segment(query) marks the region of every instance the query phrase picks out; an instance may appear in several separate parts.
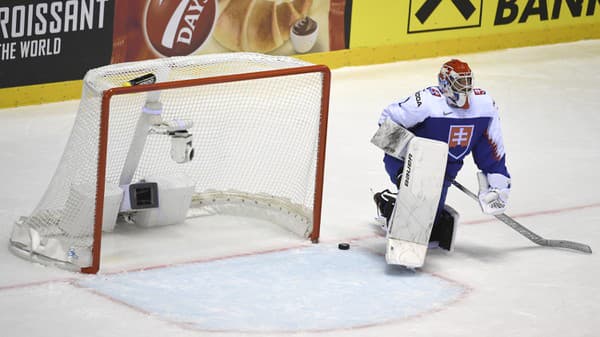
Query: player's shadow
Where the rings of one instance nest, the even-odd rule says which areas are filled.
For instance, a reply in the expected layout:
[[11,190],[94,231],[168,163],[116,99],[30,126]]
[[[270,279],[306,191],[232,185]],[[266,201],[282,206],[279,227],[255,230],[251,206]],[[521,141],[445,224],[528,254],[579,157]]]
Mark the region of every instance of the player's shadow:
[[[489,246],[473,244],[467,244],[460,244],[455,246],[453,252],[449,255],[455,255],[458,257],[464,257],[485,262],[490,262],[498,260],[503,259],[508,251],[500,249],[494,248],[490,248]],[[439,254],[439,252],[435,252]],[[447,252],[440,252],[443,253]]]
[[535,245],[536,244],[529,245],[506,247],[498,247],[492,248],[483,245],[469,244],[461,244],[456,246],[453,253],[459,256],[462,256],[485,262],[489,262],[507,257],[507,255],[512,255],[527,252],[546,250],[556,250],[574,252],[572,253],[578,254],[579,252],[567,249],[563,249],[552,247],[546,247]]
[[516,247],[507,249],[507,251],[512,252],[517,252],[536,251],[540,251],[542,250],[550,252],[550,251],[559,252],[565,252],[574,254],[579,255],[589,255],[589,253],[584,252],[566,248],[559,247],[555,247],[543,246],[533,244],[528,246]]
[[[393,265],[385,264],[385,274],[391,276],[405,277],[409,277],[418,276],[418,274],[417,270],[397,265]],[[385,263],[385,260],[382,262]]]

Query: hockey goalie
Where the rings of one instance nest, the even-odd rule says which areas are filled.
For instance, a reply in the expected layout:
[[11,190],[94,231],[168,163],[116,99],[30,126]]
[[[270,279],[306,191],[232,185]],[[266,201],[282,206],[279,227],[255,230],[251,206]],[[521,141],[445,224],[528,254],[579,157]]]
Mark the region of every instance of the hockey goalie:
[[505,162],[505,154],[497,107],[493,99],[484,90],[472,87],[472,73],[468,64],[455,58],[443,64],[438,75],[438,86],[431,86],[386,107],[381,114],[378,129],[371,141],[384,151],[384,163],[386,171],[398,192],[393,192],[387,189],[374,195],[375,202],[387,236],[386,261],[391,264],[414,268],[423,267],[428,247],[437,247],[452,251],[459,217],[457,212],[445,203],[447,191],[463,165],[464,158],[471,153],[478,169],[479,201],[482,211],[487,214],[502,214],[506,208],[510,189],[510,177]]

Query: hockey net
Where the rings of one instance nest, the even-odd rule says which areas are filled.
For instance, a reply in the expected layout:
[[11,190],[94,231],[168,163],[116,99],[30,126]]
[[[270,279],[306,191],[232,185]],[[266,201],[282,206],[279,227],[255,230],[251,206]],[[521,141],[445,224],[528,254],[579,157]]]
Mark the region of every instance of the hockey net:
[[[11,250],[19,256],[39,262],[86,273],[96,273],[99,269],[102,234],[113,230],[122,221],[133,221],[142,214],[155,214],[154,220],[146,220],[146,224],[171,224],[167,219],[157,220],[169,206],[179,209],[171,212],[176,218],[182,203],[186,203],[183,221],[196,216],[229,212],[245,216],[266,218],[316,242],[319,236],[330,75],[328,67],[309,64],[294,58],[248,53],[230,53],[159,59],[111,65],[91,70],[85,76],[79,110],[62,158],[48,188],[31,215],[19,219],[15,224],[10,241]],[[157,83],[123,86],[126,82],[152,74]],[[146,189],[130,190],[130,185],[159,182],[158,192]],[[149,209],[131,209],[132,195]],[[145,213],[153,208],[162,208],[160,213]],[[184,192],[188,188],[192,191],[190,196]]]

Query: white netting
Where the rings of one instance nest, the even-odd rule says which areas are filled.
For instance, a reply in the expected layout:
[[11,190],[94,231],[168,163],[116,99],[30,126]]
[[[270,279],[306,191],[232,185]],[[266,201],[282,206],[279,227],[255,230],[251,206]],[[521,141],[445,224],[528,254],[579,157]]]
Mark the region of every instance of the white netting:
[[[110,103],[105,182],[108,196],[122,181],[123,171],[132,170],[134,182],[148,177],[183,173],[192,179],[196,189],[189,215],[210,214],[215,210],[230,209],[252,216],[259,214],[270,217],[296,232],[307,235],[312,231],[316,176],[324,78],[320,71],[298,74],[166,89],[151,93],[132,93],[113,96]],[[13,250],[22,255],[86,268],[91,265],[100,132],[101,100],[105,90],[122,86],[128,80],[149,73],[156,73],[159,83],[306,66],[310,64],[291,58],[248,53],[236,53],[161,59],[112,65],[92,70],[85,76],[81,103],[71,135],[59,166],[45,194],[32,214],[16,223],[11,240]],[[193,120],[192,132],[195,155],[191,162],[179,164],[170,158],[171,140],[166,135],[148,134],[138,159],[134,154],[136,166],[131,166],[132,150],[135,146],[142,110],[147,101],[159,98],[162,107],[161,120],[184,119]],[[270,208],[268,212],[239,210],[248,205],[261,209]],[[273,210],[282,214],[271,217]],[[207,205],[210,210],[202,211]]]

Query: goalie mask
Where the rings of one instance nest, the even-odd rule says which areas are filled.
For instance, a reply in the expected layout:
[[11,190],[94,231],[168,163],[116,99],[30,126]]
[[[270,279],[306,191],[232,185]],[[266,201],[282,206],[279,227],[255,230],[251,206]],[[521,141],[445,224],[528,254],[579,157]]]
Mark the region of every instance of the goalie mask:
[[443,65],[438,76],[439,87],[444,95],[447,99],[448,103],[454,106],[465,109],[469,108],[468,96],[472,90],[472,73],[468,64],[457,59],[453,59],[443,64]]

